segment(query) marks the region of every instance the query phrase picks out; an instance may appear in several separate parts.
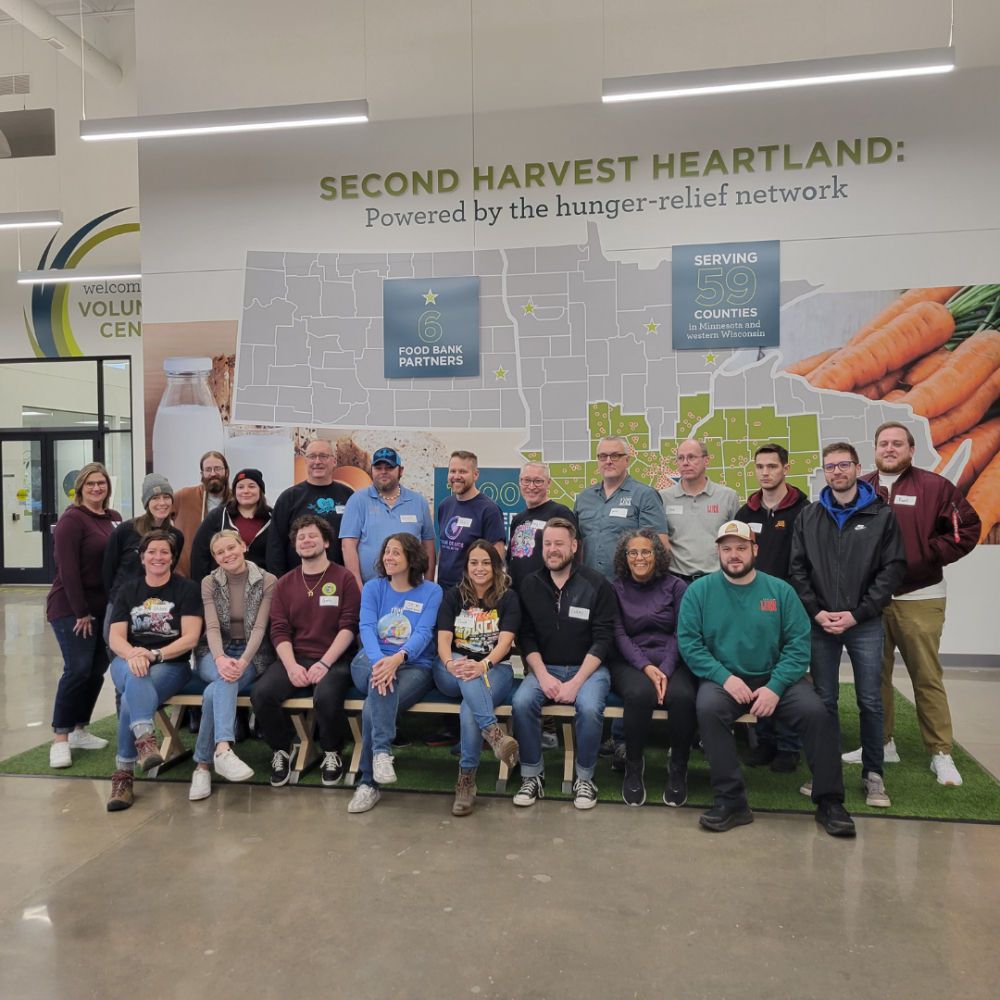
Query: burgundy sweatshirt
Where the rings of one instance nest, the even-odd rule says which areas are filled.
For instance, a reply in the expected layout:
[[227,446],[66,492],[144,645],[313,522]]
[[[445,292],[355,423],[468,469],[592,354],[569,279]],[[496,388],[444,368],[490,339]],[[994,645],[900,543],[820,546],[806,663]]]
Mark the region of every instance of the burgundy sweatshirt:
[[54,546],[55,576],[46,603],[46,614],[49,621],[68,616],[82,618],[90,614],[102,620],[108,603],[102,577],[104,553],[108,540],[116,526],[121,522],[121,514],[111,509],[96,515],[84,506],[71,505],[65,510],[57,522],[53,536]]
[[[325,574],[303,575],[299,566],[280,577],[275,588],[270,614],[272,642],[276,648],[283,641],[291,642],[295,655],[319,660],[325,654],[340,630],[349,629],[357,635],[359,628],[361,590],[353,574],[342,566],[331,562]],[[308,588],[314,591],[312,598],[308,597]]]

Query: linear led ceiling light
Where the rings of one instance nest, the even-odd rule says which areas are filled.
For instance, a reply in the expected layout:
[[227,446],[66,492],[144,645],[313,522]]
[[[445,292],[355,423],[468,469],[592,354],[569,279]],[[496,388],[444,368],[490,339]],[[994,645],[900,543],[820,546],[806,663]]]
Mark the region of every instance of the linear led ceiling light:
[[368,122],[369,113],[367,100],[358,100],[270,107],[181,113],[108,119],[88,119],[80,122],[80,137],[86,141],[97,141],[263,131],[279,129],[304,128]]
[[603,103],[649,100],[798,87],[946,73],[955,69],[954,47],[937,48],[868,55],[839,57],[729,68],[603,79]]
[[61,210],[53,210],[49,211],[41,211],[0,213],[0,229],[13,229],[47,227],[57,227],[63,225],[63,214]]
[[18,283],[30,285],[49,284],[57,284],[88,281],[98,282],[119,281],[129,280],[134,281],[142,280],[141,272],[135,269],[122,269],[118,271],[109,268],[97,269],[77,269],[55,269],[28,271],[22,271],[18,273]]

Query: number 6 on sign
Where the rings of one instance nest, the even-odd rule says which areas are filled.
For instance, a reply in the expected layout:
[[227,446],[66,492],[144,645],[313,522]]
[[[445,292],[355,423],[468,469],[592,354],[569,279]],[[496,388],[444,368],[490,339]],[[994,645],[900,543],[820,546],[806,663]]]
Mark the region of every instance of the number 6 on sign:
[[418,321],[418,335],[421,341],[428,344],[435,343],[441,339],[444,333],[443,328],[440,322],[441,313],[435,310],[429,310],[422,313]]

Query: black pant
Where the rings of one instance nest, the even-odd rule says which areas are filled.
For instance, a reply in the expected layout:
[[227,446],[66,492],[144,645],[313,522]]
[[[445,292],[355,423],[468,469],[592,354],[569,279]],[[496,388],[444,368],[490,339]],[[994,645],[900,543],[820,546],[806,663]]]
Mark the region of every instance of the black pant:
[[661,707],[668,712],[668,729],[673,763],[687,763],[697,728],[696,707],[697,681],[685,663],[679,662],[668,682],[663,704],[659,706],[656,699],[656,689],[652,681],[645,673],[622,661],[610,663],[611,689],[624,700],[623,722],[627,760],[637,761],[642,757],[654,710]]
[[[828,796],[842,803],[844,799],[844,784],[837,735],[829,715],[812,685],[804,677],[786,690],[779,700],[774,713],[774,719],[793,728],[802,736],[807,763],[813,776],[812,800],[817,803]],[[739,704],[723,687],[712,681],[702,680],[697,697],[697,716],[703,745],[709,761],[711,780],[717,805],[740,808],[747,806],[747,797],[732,729],[735,720],[750,710],[750,705]],[[769,677],[744,679],[752,690],[764,685]]]
[[[321,748],[325,752],[342,750],[348,729],[348,723],[344,705],[346,695],[352,683],[349,656],[345,656],[334,663],[328,673],[318,684],[300,688],[293,685],[281,660],[276,660],[255,683],[251,692],[251,701],[263,737],[272,750],[287,750],[293,741],[294,731],[281,704],[289,698],[313,698]],[[296,661],[307,669],[313,665],[315,658],[296,656]]]

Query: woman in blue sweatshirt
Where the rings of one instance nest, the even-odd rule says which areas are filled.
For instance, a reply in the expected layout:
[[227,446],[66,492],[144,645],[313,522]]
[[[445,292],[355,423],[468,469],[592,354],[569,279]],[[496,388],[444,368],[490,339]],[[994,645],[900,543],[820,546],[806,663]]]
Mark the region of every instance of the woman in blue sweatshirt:
[[348,805],[349,813],[369,811],[379,801],[379,785],[396,782],[391,746],[396,730],[396,716],[421,700],[433,686],[434,631],[443,591],[436,583],[423,579],[430,563],[418,539],[408,532],[389,535],[382,544],[377,565],[378,576],[364,585],[361,598],[360,639],[362,648],[351,664],[353,682],[366,696],[362,716],[361,782]]

